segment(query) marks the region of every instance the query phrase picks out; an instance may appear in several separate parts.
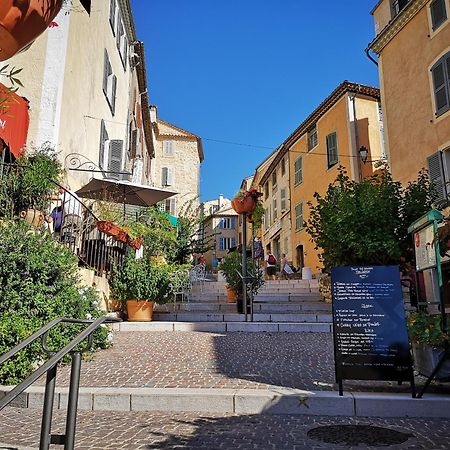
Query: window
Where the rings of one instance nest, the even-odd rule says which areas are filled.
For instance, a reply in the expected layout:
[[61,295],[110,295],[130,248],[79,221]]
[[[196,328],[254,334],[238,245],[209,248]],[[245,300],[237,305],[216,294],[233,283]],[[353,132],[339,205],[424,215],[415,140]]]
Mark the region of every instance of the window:
[[163,167],[162,170],[162,180],[161,182],[162,186],[170,186],[174,184],[174,173],[172,168],[168,167]]
[[272,191],[276,191],[277,187],[277,177],[276,168],[272,173]]
[[228,250],[234,247],[236,247],[236,239],[233,237],[220,237],[219,240],[219,250],[224,251],[224,250]]
[[221,218],[219,224],[219,228],[222,229],[235,229],[236,227],[236,218]]
[[122,172],[123,148],[123,140],[110,140],[109,143],[108,168],[107,167],[108,173],[108,178],[120,179],[120,174],[117,172]]
[[435,64],[431,70],[432,74],[434,92],[436,111],[436,116],[439,116],[450,109],[450,51]]
[[338,163],[338,155],[337,136],[336,132],[330,134],[326,137],[327,149],[327,156],[328,168],[330,168],[336,164]]
[[277,218],[277,200],[275,197],[273,200],[273,220],[275,221]]
[[284,156],[281,161],[281,175],[284,176],[286,172],[286,168],[285,159]]
[[295,160],[294,165],[294,181],[295,185],[296,185],[300,184],[303,180],[302,171],[302,157],[300,156]]
[[107,51],[105,49],[104,58],[104,64],[103,87],[103,91],[108,102],[112,115],[114,115],[115,111],[116,92],[117,82],[117,77],[113,74],[111,65]]
[[411,0],[394,0],[392,3],[392,13],[393,17],[394,17],[400,13],[407,5],[410,1]]
[[130,121],[129,134],[129,155],[130,159],[132,159],[136,158],[137,154],[138,138],[138,129],[133,129],[133,125]]
[[163,155],[166,156],[172,156],[174,155],[173,142],[174,141],[164,141],[163,144]]
[[298,231],[302,229],[303,227],[303,203],[300,203],[296,205],[295,210],[295,217],[296,231]]
[[116,13],[116,0],[110,0],[110,10],[109,21],[112,28],[113,33],[115,36],[115,31]]
[[318,143],[318,139],[317,128],[315,125],[313,128],[309,130],[307,134],[308,146],[308,151],[312,150]]
[[264,186],[264,198],[267,199],[268,199],[269,195],[269,184],[267,181]]
[[281,210],[282,212],[286,211],[286,189],[282,189],[281,192]]
[[120,15],[118,15],[117,20],[117,29],[116,42],[120,55],[124,69],[126,69],[128,52],[128,42],[124,28],[122,19]]
[[430,8],[432,24],[433,32],[447,19],[447,15],[446,6],[445,0],[433,0],[431,3]]
[[265,208],[264,213],[264,229],[266,230],[268,229],[270,225],[269,208]]
[[101,120],[100,138],[99,153],[99,166],[101,170],[103,170],[107,168],[107,164],[105,161],[105,156],[109,156],[109,138],[104,120]]
[[437,205],[439,205],[446,200],[447,196],[446,187],[446,182],[444,172],[444,166],[443,161],[442,154],[440,151],[433,154],[427,158],[430,181],[431,181],[433,188],[433,192],[435,197],[434,202]]

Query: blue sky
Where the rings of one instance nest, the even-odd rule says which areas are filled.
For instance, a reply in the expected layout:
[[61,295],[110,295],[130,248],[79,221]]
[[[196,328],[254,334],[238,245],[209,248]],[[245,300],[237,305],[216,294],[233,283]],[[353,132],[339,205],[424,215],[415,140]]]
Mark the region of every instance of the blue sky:
[[[253,173],[257,165],[297,127],[340,82],[346,80],[378,86],[377,68],[365,55],[364,50],[374,35],[373,17],[369,14],[377,0],[277,0],[132,0],[138,38],[145,42],[147,70],[151,103],[157,104],[160,118],[203,137],[205,160],[202,166],[201,200],[216,198],[220,193],[232,198],[244,177]],[[249,147],[215,141],[225,141],[256,146]]]

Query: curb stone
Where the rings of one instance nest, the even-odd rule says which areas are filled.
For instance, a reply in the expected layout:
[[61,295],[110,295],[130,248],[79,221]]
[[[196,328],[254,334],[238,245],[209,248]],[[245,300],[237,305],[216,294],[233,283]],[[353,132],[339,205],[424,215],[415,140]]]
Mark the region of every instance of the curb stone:
[[[202,389],[168,388],[104,388],[80,387],[79,410],[147,411],[246,414],[278,414],[362,417],[373,417],[450,418],[450,397],[430,393],[421,399],[412,399],[409,394],[347,392],[341,398],[336,391],[311,391],[283,388],[261,389],[231,389],[209,388]],[[28,388],[23,400],[17,407],[38,408],[42,407],[44,387],[37,386]],[[57,388],[55,394],[55,409],[66,409],[68,388]],[[12,386],[0,386],[0,398],[13,388]]]

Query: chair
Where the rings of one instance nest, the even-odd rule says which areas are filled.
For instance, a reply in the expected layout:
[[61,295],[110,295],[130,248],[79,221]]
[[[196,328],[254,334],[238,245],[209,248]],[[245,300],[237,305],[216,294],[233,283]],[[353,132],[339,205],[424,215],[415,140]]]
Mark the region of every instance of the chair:
[[189,269],[181,269],[174,272],[169,275],[170,282],[169,283],[170,295],[172,295],[174,300],[174,313],[176,309],[177,297],[181,295],[181,302],[185,302],[185,298],[189,303],[190,297],[190,290],[192,286],[190,279]]
[[211,281],[206,278],[206,268],[204,264],[198,264],[191,269],[189,273],[189,278],[193,286],[197,284],[200,288],[200,291],[203,292],[203,288],[205,280],[206,281]]

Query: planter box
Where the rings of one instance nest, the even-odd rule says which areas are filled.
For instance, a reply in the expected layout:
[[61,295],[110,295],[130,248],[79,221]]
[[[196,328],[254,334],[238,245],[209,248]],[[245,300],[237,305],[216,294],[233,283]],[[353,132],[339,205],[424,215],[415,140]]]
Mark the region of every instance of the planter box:
[[[444,352],[444,348],[433,348],[427,345],[414,343],[413,345],[414,365],[415,369],[421,374],[428,377],[432,372],[439,362]],[[439,380],[450,380],[450,357],[448,357],[439,370],[435,378]]]

